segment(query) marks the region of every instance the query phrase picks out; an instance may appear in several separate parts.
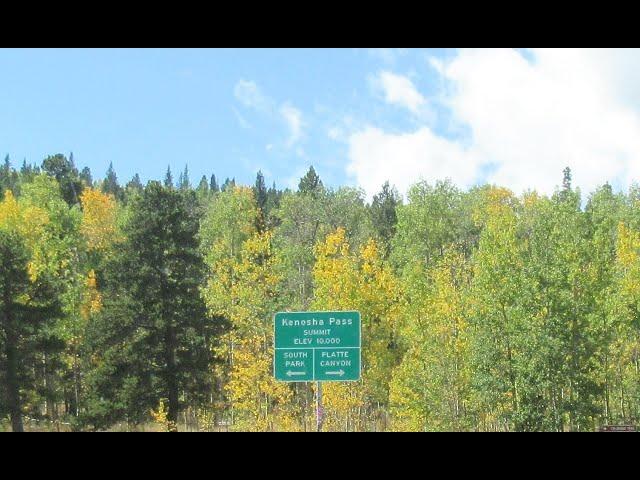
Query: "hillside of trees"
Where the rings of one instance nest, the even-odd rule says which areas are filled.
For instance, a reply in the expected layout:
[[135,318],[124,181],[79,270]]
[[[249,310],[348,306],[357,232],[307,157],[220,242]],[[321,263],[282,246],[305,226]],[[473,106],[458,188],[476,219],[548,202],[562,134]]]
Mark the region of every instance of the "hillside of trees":
[[261,172],[249,187],[207,176],[192,184],[187,167],[175,181],[169,169],[165,179],[143,185],[138,175],[121,184],[112,166],[100,181],[86,168],[78,170],[72,157],[57,154],[36,165],[13,166],[8,156],[0,168],[0,430],[137,430],[153,424],[164,430],[310,431],[315,429],[314,383],[276,383],[272,371],[273,313],[288,310],[360,310],[363,324],[362,382],[323,385],[326,431],[592,431],[605,424],[636,422],[640,413],[640,186],[621,194],[606,184],[584,196],[572,186],[570,169],[558,173],[559,186],[551,197],[531,191],[518,196],[501,186],[484,185],[463,190],[445,180],[420,181],[411,188],[404,200],[386,183],[369,203],[363,191],[352,187],[327,188],[311,167],[295,191],[266,185]]

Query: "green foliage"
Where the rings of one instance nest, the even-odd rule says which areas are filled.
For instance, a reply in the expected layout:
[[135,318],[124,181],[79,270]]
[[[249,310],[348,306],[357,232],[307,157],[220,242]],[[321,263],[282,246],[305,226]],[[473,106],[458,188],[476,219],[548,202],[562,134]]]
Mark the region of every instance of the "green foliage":
[[316,172],[313,166],[311,166],[306,174],[301,179],[299,183],[298,189],[299,193],[304,194],[310,195],[315,197],[324,189],[323,184]]
[[188,191],[191,187],[189,175],[188,167],[186,164],[184,170],[180,175],[178,183],[178,188],[183,191]]
[[344,228],[349,242],[358,248],[373,236],[373,229],[364,200],[364,193],[360,190],[348,187],[343,187],[337,190],[321,189],[312,194],[297,192],[285,192],[282,197],[276,215],[279,220],[274,239],[276,249],[282,257],[283,276],[285,277],[285,293],[292,308],[307,308],[312,298],[313,290],[311,273],[314,261],[314,248],[317,242],[322,241],[326,235],[340,227]]
[[215,176],[203,177],[194,189],[186,167],[175,185],[169,168],[164,184],[152,181],[144,188],[138,174],[122,189],[111,165],[104,180],[94,180],[86,167],[79,174],[72,156],[47,156],[40,168],[24,162],[18,172],[7,157],[0,168],[0,422],[4,429],[21,430],[23,415],[78,429],[136,428],[153,421],[161,429],[215,429],[223,418],[233,430],[313,430],[314,386],[275,382],[272,373],[272,314],[278,310],[359,309],[363,323],[363,381],[324,387],[326,430],[551,431],[590,431],[605,423],[639,422],[640,406],[640,187],[633,185],[626,194],[604,184],[583,201],[566,168],[558,189],[550,197],[529,191],[519,196],[498,186],[486,185],[461,190],[446,180],[412,185],[404,202],[387,182],[369,203],[363,191],[350,187],[329,188],[311,167],[294,191],[268,187],[260,171],[251,187],[227,178],[220,187]]
[[82,191],[83,186],[77,170],[73,162],[69,160],[62,154],[55,154],[57,155],[47,157],[43,162],[41,167],[43,172],[55,178],[59,185],[60,190],[65,201],[70,205],[76,205],[79,201],[79,197]]
[[147,420],[150,412],[165,398],[168,402],[168,420],[175,427],[178,414],[185,404],[196,405],[204,400],[211,386],[207,374],[209,362],[209,324],[198,290],[203,278],[203,266],[197,243],[198,220],[189,206],[196,198],[192,192],[187,194],[163,187],[158,182],[150,182],[140,197],[135,199],[130,207],[132,213],[123,229],[125,239],[104,270],[104,307],[93,323],[88,326],[86,352],[89,358],[88,389],[83,421],[98,427],[107,426],[120,419],[136,424]]
[[136,196],[142,193],[144,187],[138,174],[136,173],[130,181],[126,184],[124,192],[125,202]]
[[463,244],[469,241],[470,233],[473,229],[470,213],[466,207],[463,193],[449,182],[437,182],[434,187],[425,182],[418,183],[411,187],[408,194],[408,203],[397,208],[398,223],[396,228],[398,233],[393,240],[393,251],[391,257],[397,268],[401,271],[410,270],[416,263],[420,263],[428,267],[434,265],[442,256],[448,245],[455,244]]
[[33,261],[33,250],[29,248],[22,235],[9,224],[2,222],[0,227],[0,384],[3,393],[0,397],[0,413],[10,414],[13,432],[23,430],[22,415],[26,412],[37,412],[36,408],[40,389],[34,367],[40,363],[40,359],[51,346],[50,337],[46,329],[60,316],[60,307],[56,297],[56,292],[49,282],[50,278],[45,275],[34,276],[29,264]]
[[90,187],[89,188],[93,187],[93,178],[90,170],[88,167],[84,167],[81,172],[80,175],[80,180],[82,181],[84,188]]
[[[10,190],[17,194],[18,192],[20,177],[18,173],[12,168],[10,159],[8,154],[3,163],[0,167],[0,196],[3,196],[5,191]],[[29,175],[30,171],[25,165],[25,175]]]
[[119,183],[112,163],[110,163],[104,180],[101,187],[102,192],[112,195],[121,202],[124,198],[124,191]]
[[397,210],[401,203],[401,199],[396,189],[391,187],[386,181],[380,192],[374,196],[370,208],[372,223],[375,230],[381,243],[384,247],[387,254],[389,253],[391,246],[391,241],[395,235],[397,222]]

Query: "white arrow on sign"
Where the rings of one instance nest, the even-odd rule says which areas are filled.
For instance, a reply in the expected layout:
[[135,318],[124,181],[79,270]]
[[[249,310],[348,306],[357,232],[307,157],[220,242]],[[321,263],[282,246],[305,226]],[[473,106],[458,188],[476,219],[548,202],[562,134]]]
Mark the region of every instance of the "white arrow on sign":
[[327,371],[326,374],[329,375],[337,375],[341,377],[344,376],[345,372],[345,371],[341,369],[342,370],[336,371]]
[[288,377],[295,376],[302,376],[306,375],[306,372],[293,372],[289,370],[289,371],[286,372],[286,374]]

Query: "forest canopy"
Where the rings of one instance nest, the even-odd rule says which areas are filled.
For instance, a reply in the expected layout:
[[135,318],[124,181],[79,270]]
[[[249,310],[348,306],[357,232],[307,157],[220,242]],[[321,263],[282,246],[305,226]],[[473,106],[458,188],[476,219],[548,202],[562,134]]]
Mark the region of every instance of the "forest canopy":
[[591,431],[605,424],[637,422],[640,411],[640,187],[618,193],[607,183],[585,196],[573,185],[569,168],[559,173],[559,186],[551,196],[529,191],[519,195],[495,184],[461,189],[444,178],[415,182],[404,199],[388,182],[369,200],[360,188],[326,186],[312,166],[294,190],[267,186],[261,171],[252,186],[206,176],[192,184],[187,166],[175,182],[170,168],[162,181],[141,182],[139,175],[122,184],[111,164],[102,180],[95,180],[89,168],[78,170],[72,156],[56,154],[35,165],[13,166],[8,155],[0,168],[0,430],[59,429],[74,430],[143,429],[153,425],[162,430],[306,431],[315,429],[314,384],[276,382],[273,376],[273,316],[276,311],[359,310],[362,320],[362,381],[324,385],[325,429],[343,431]]

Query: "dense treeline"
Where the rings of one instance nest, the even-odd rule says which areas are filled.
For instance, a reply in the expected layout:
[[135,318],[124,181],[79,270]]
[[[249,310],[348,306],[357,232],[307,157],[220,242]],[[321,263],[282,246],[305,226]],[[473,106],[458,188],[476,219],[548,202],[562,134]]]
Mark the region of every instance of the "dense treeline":
[[111,165],[104,179],[96,182],[87,168],[79,172],[71,156],[54,155],[36,166],[25,163],[16,170],[7,157],[0,171],[0,429],[23,430],[25,419],[52,428],[84,429],[137,428],[153,423],[169,430],[310,430],[314,428],[314,385],[277,383],[272,377],[272,313],[281,310],[359,309],[363,320],[363,381],[325,385],[325,428],[335,430],[520,430],[585,431],[606,423],[637,422],[640,406],[640,188],[632,186],[628,193],[616,193],[606,183],[583,200],[567,168],[561,185],[551,197],[532,192],[517,196],[505,188],[486,185],[463,191],[447,181],[419,182],[410,189],[405,203],[387,183],[369,204],[361,189],[327,188],[311,167],[296,190],[268,188],[260,172],[253,187],[204,177],[193,187],[186,168],[175,182],[169,169],[163,182],[142,183],[138,175],[122,186]]

